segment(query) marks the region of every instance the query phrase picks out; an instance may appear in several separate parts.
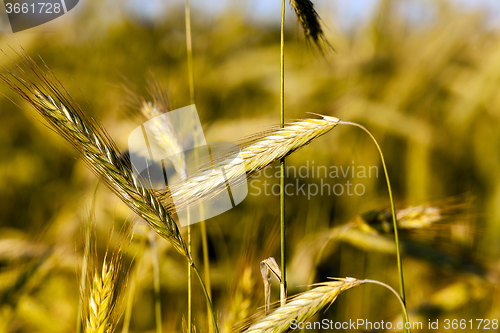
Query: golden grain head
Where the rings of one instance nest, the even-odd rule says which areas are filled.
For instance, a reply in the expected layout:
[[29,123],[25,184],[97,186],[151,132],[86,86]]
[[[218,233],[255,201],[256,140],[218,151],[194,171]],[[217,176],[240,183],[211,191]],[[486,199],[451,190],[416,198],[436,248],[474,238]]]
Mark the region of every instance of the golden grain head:
[[250,326],[244,333],[255,333],[259,332],[264,333],[279,333],[289,331],[291,324],[294,319],[298,322],[304,322],[310,319],[317,313],[323,309],[327,308],[331,303],[335,301],[337,297],[341,292],[360,285],[364,282],[353,278],[345,278],[333,281],[320,283],[314,289],[292,297],[288,299],[286,304],[278,308],[273,312]]

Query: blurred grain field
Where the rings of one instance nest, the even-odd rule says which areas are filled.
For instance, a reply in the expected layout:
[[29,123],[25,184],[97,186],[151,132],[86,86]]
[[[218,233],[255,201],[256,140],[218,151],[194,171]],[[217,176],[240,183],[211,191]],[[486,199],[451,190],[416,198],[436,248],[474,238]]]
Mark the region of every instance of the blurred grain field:
[[[500,40],[500,32],[487,21],[487,14],[446,1],[401,1],[381,0],[369,19],[349,29],[338,29],[332,12],[321,12],[327,40],[334,47],[323,55],[307,43],[291,11],[287,12],[285,71],[286,120],[310,117],[309,111],[363,124],[373,132],[385,154],[398,209],[423,205],[433,208],[411,217],[418,225],[401,230],[407,303],[411,321],[500,319],[500,242]],[[121,225],[135,218],[133,213],[85,167],[74,152],[27,104],[4,86],[0,86],[0,289],[0,332],[76,332],[80,293],[79,282],[83,261],[85,225],[94,214],[97,258],[102,262],[106,250],[120,244]],[[286,199],[289,296],[306,290],[308,284],[325,281],[329,277],[351,277],[381,280],[396,287],[398,282],[395,252],[390,227],[381,221],[390,203],[377,149],[365,134],[355,128],[339,126],[288,158],[290,193]],[[102,122],[121,150],[127,149],[128,135],[141,121],[130,116],[130,97],[123,87],[130,82],[141,92],[152,72],[167,89],[172,110],[189,105],[183,3],[156,19],[147,19],[111,2],[88,1],[80,5],[73,15],[17,35],[0,35],[1,65],[7,65],[18,56],[8,47],[20,45],[40,63],[39,55],[63,83],[86,112]],[[250,19],[241,9],[251,5],[250,0],[239,6],[234,4],[215,14],[192,8],[196,104],[207,141],[235,141],[279,123],[279,10],[275,22]],[[269,257],[279,258],[279,198],[276,193],[278,164],[249,180],[249,195],[239,206],[207,221],[211,283],[214,306],[221,331],[228,332],[256,313],[263,315],[264,295],[259,262]],[[135,289],[129,332],[155,332],[152,248],[144,245],[148,237],[147,227],[139,222],[124,254],[127,281],[117,307],[123,314],[132,283]],[[186,262],[166,241],[158,239],[161,283],[162,327],[164,332],[183,332],[187,314]],[[342,293],[328,311],[319,313],[316,318],[343,322],[360,318],[373,321],[401,321],[400,305],[385,290],[369,285]],[[193,308],[196,331],[208,332],[204,296],[195,280]],[[410,20],[401,9],[402,3],[419,2],[426,20]],[[193,258],[202,267],[203,258],[198,224],[193,229]],[[369,176],[340,171],[347,168],[379,170]],[[279,286],[273,282],[272,301],[278,301]],[[318,192],[337,185],[342,194]],[[427,224],[423,221],[431,214],[439,217]],[[122,315],[116,331],[121,331]],[[434,332],[450,332],[442,327]]]

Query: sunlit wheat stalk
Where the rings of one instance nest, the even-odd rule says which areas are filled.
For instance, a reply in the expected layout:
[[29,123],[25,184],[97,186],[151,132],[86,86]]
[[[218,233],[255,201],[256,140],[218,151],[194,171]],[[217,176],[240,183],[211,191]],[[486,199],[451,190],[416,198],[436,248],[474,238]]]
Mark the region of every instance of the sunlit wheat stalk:
[[[169,157],[169,161],[173,164],[174,168],[181,179],[185,179],[187,175],[187,168],[185,154],[180,135],[171,122],[169,117],[160,117],[169,111],[166,99],[167,94],[165,89],[162,88],[158,80],[153,77],[148,81],[149,96],[135,96],[136,94],[131,91],[132,96],[135,104],[135,100],[139,101],[139,109],[141,113],[148,121],[148,128],[151,134],[148,139],[152,141]],[[188,316],[187,320],[188,332],[192,331],[192,273],[191,266],[188,264]],[[187,243],[188,251],[191,252],[191,225],[188,220],[187,233]],[[205,257],[209,258],[205,253],[208,248],[204,246],[204,255],[205,267],[207,267]],[[161,333],[161,327],[157,324],[157,333]],[[210,298],[210,284],[206,281]],[[206,243],[206,231],[202,238]],[[208,322],[211,329],[211,324],[208,312]],[[208,275],[209,274],[205,274],[205,279]]]
[[[190,102],[193,106],[195,103],[194,74],[193,53],[191,27],[191,18],[189,1],[185,0],[185,15],[186,37],[187,63],[189,80]],[[200,220],[203,255],[205,279],[207,283],[207,293],[208,297],[211,297],[210,269],[209,264],[206,225],[205,220]],[[192,302],[191,267],[188,267],[188,333],[192,333]],[[191,224],[189,220],[190,216],[189,209],[187,213],[188,221],[188,247],[191,252]],[[202,218],[204,214],[203,206],[199,206],[199,213]],[[213,332],[213,328],[210,322],[208,322],[209,333]],[[198,138],[195,138],[195,145],[197,142]],[[197,157],[197,151],[195,151],[195,157]],[[207,314],[211,310],[207,308]]]

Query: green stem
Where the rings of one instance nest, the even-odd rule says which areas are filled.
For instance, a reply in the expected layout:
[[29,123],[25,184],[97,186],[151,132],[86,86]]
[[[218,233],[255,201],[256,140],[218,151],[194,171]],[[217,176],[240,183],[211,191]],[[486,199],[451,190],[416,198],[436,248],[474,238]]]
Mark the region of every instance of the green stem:
[[[388,188],[389,196],[390,199],[392,216],[396,249],[397,261],[399,277],[400,293],[401,298],[405,306],[406,306],[404,283],[402,262],[401,255],[398,232],[397,219],[395,210],[395,206],[392,193],[389,177],[385,161],[382,151],[377,141],[373,135],[363,126],[359,124],[351,122],[340,121],[339,124],[350,125],[358,127],[365,131],[371,138],[374,142],[377,148],[380,155]],[[408,318],[405,311],[403,314],[404,324],[408,323]],[[404,332],[407,332],[406,328]]]
[[[280,294],[281,306],[285,305],[287,293],[286,274],[286,253],[285,207],[285,157],[280,160],[280,227],[281,249],[281,269],[282,279],[280,285]],[[282,0],[281,26],[280,65],[280,125],[282,129],[284,126],[284,33],[285,11],[285,0]]]
[[[408,315],[405,303],[401,296],[397,293],[397,291],[387,284],[376,280],[364,279],[366,280],[362,280],[359,282],[366,283],[377,284],[382,286],[390,290],[397,298],[402,308],[403,316],[404,318],[408,318]],[[408,328],[404,330],[411,333],[411,330]],[[405,323],[406,324],[407,320]]]
[[161,306],[160,287],[160,277],[159,262],[159,258],[158,249],[156,245],[156,233],[152,230],[150,230],[150,246],[152,257],[153,271],[154,285],[155,307],[155,312],[156,332],[161,333],[162,331]]
[[[204,220],[200,222],[201,227],[202,247],[203,254],[204,274],[204,278],[206,282],[207,291],[210,298],[212,297],[211,290],[210,266],[208,251],[207,232],[206,227],[206,223]],[[209,330],[209,333],[213,332],[213,327],[211,322],[209,318],[210,316],[210,311],[207,306],[207,322]],[[203,208],[200,204],[200,210]]]
[[201,285],[207,301],[208,306],[210,310],[211,315],[215,331],[215,333],[219,333],[219,332],[215,315],[211,301],[210,297],[203,281],[199,272],[192,259],[189,259],[188,262],[189,264],[193,269],[195,273],[198,278]]

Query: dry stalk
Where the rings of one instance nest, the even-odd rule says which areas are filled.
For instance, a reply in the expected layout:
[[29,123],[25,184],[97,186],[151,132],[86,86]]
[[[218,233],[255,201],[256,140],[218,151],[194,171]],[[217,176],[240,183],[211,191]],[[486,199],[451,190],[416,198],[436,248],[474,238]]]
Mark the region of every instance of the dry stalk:
[[268,315],[270,309],[271,297],[271,272],[281,284],[282,280],[281,271],[274,257],[269,258],[264,260],[260,262],[260,268],[263,280],[264,285],[265,303],[265,314]]

